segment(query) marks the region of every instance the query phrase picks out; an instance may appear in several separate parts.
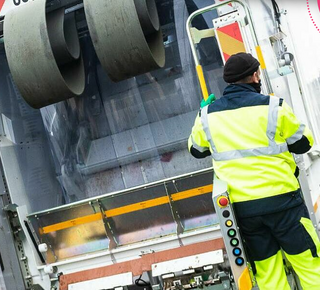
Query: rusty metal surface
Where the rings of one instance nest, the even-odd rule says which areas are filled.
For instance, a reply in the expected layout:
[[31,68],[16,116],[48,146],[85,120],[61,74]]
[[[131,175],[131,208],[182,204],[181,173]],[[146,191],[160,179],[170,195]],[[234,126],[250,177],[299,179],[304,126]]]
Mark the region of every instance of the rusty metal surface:
[[[99,59],[103,67],[113,81],[120,81],[164,66],[165,60],[165,54],[161,29],[145,36],[140,23],[134,0],[95,0],[97,1],[84,0],[84,5],[88,26],[93,43]],[[158,27],[154,19],[155,24],[150,24],[149,15],[139,18],[148,19],[145,27],[151,26]],[[145,11],[149,11],[145,5]]]
[[[14,80],[23,98],[34,108],[39,108],[82,94],[85,86],[85,77],[82,56],[66,65],[58,66],[50,42],[45,10],[46,1],[33,1],[9,12],[5,18],[4,29],[5,49],[11,73]],[[59,25],[49,25],[53,29],[61,29],[57,33],[63,35],[63,26]],[[61,12],[59,17],[55,19],[54,23],[61,23],[61,17],[65,16]]]

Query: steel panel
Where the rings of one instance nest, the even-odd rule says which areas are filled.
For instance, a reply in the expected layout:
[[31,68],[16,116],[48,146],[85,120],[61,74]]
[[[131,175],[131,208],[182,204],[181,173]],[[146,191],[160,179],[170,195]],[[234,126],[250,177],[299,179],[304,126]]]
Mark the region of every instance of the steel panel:
[[[13,238],[6,212],[3,209],[5,205],[2,198],[0,198],[0,250],[2,262],[4,267],[3,272],[0,268],[0,289],[6,290],[17,290],[24,289],[25,286],[22,274],[16,252]],[[10,288],[6,288],[6,286],[10,285]],[[5,284],[3,288],[2,289],[2,284]]]
[[218,251],[213,251],[202,254],[195,255],[169,261],[158,263],[152,265],[152,276],[155,277],[160,276],[164,274],[178,272],[189,269],[193,269],[209,265],[215,264],[219,264],[224,262],[223,254],[223,250],[216,250]]
[[40,243],[46,243],[49,248],[45,258],[48,263],[52,263],[72,257],[107,249],[109,245],[109,241],[106,235],[104,225],[102,219],[92,222],[60,230],[53,230],[47,233],[42,234],[42,229],[49,225],[60,223],[66,220],[71,220],[81,216],[88,216],[95,213],[94,209],[88,202],[86,204],[68,208],[67,210],[61,211],[48,212],[44,214],[35,215],[29,218],[33,228],[36,232]]
[[140,186],[130,190],[117,192],[96,198],[29,215],[28,218],[40,243],[47,243],[50,249],[45,258],[51,263],[103,250],[118,248],[140,242],[154,240],[168,236],[177,235],[182,233],[180,225],[186,230],[191,232],[202,228],[215,226],[217,222],[211,199],[212,183],[212,170],[166,180],[145,186]]

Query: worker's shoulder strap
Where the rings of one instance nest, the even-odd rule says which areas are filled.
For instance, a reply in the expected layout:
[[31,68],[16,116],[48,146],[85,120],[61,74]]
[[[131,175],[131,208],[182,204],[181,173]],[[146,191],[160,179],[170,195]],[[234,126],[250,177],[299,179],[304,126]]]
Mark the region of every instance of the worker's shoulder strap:
[[210,130],[208,116],[208,106],[204,107],[201,111],[201,122],[208,141],[210,144],[212,151],[212,158],[216,161],[225,161],[253,156],[272,155],[276,155],[288,151],[287,143],[285,142],[278,145],[275,141],[275,136],[277,127],[278,117],[278,113],[279,107],[282,103],[281,99],[274,96],[270,96],[269,102],[268,119],[267,129],[266,134],[268,138],[269,142],[269,146],[264,147],[236,150],[222,152],[218,152],[216,148],[215,143],[212,137]]

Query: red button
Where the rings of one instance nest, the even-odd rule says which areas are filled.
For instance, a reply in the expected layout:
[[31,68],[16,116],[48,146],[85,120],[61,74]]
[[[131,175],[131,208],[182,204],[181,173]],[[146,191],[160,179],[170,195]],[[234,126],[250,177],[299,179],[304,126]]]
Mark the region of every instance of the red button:
[[220,199],[219,197],[218,204],[222,207],[226,207],[229,203],[228,199],[225,197],[221,197]]

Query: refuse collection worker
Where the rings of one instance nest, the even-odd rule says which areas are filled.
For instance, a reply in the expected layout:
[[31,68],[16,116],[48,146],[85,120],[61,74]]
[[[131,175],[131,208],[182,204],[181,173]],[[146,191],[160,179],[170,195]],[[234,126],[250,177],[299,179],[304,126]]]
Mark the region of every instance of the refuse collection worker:
[[260,63],[251,54],[239,53],[230,57],[224,67],[224,80],[229,84],[225,89],[221,98],[202,108],[196,118],[188,143],[190,153],[197,158],[212,157],[214,170],[218,178],[227,182],[230,199],[234,207],[243,239],[248,249],[250,260],[254,262],[259,290],[290,290],[283,265],[281,250],[282,249],[298,275],[304,290],[320,290],[320,244],[302,197],[300,187],[297,179],[298,169],[291,153],[301,154],[306,152],[313,146],[313,137],[311,132],[305,125],[300,123],[286,102],[278,97],[261,94]]

